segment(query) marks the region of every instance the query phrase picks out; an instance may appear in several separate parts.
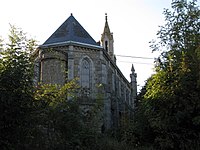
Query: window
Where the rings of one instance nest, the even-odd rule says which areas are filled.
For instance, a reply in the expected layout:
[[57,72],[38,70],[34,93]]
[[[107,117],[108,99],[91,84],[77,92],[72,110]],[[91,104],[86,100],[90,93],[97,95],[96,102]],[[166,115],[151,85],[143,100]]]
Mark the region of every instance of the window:
[[108,41],[105,41],[105,49],[108,53]]
[[89,60],[85,58],[86,59],[83,59],[81,67],[81,83],[82,87],[86,88],[90,88],[90,65]]

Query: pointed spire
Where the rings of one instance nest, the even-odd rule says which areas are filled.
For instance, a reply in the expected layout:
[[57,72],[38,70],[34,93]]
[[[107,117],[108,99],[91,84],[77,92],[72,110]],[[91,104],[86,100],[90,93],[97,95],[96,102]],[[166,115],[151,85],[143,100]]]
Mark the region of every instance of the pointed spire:
[[114,41],[113,37],[113,33],[111,33],[109,28],[108,21],[107,13],[105,13],[105,24],[103,34],[101,36],[101,40],[103,48],[106,50],[106,53],[107,51],[113,61],[116,62],[116,59],[114,55],[114,49],[113,45]]
[[132,67],[131,70],[133,74],[135,71],[134,66],[132,63]]
[[110,31],[108,23],[108,18],[107,20],[108,16],[107,18],[107,13],[105,13],[105,22],[104,33],[106,33],[110,34]]
[[130,83],[130,84],[132,88],[131,93],[132,101],[131,102],[133,107],[135,107],[135,103],[137,95],[137,74],[135,72],[134,65],[132,64],[131,72],[132,72],[130,75],[131,82]]

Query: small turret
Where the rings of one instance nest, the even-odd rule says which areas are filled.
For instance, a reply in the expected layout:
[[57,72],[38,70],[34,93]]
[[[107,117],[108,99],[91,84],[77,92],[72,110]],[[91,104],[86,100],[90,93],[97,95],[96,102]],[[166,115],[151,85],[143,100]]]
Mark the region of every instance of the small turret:
[[132,92],[131,90],[132,100],[132,105],[134,108],[134,103],[136,99],[137,93],[137,73],[136,75],[135,70],[133,64],[132,65],[130,77],[131,81]]
[[107,14],[105,14],[105,25],[103,33],[101,38],[101,42],[103,47],[110,56],[113,61],[116,61],[114,54],[114,49],[113,45],[114,41],[113,37],[113,33],[110,32],[110,29],[108,23]]

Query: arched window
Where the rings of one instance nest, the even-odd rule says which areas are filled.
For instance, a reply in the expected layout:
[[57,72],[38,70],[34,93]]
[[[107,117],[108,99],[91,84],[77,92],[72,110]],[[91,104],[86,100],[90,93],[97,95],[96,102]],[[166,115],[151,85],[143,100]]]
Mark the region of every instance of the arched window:
[[105,41],[105,49],[108,53],[108,41]]
[[81,67],[81,86],[85,88],[90,88],[90,73],[91,75],[90,67],[90,63],[88,59],[86,58],[84,59],[83,59]]

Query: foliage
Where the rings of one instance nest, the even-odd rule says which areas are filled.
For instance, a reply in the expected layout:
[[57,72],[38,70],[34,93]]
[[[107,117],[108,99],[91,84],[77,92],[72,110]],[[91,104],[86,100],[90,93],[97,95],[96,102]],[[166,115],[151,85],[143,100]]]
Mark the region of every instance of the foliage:
[[184,0],[173,0],[172,5],[173,13],[167,9],[164,12],[166,23],[160,30],[157,35],[159,41],[152,44],[151,47],[155,50],[162,50],[161,56],[157,60],[155,68],[156,72],[147,82],[146,91],[141,107],[145,107],[144,114],[146,117],[150,127],[153,131],[155,136],[154,143],[155,148],[162,149],[198,149],[200,146],[199,139],[200,141],[200,135],[199,120],[200,114],[199,75],[199,57],[197,52],[200,44],[200,11],[195,0],[188,2]]
[[153,145],[152,144],[154,140],[155,136],[153,131],[151,127],[150,126],[147,116],[145,114],[146,109],[146,105],[144,105],[144,96],[146,92],[146,86],[144,86],[141,90],[141,91],[137,97],[137,101],[136,104],[137,104],[133,113],[134,113],[134,117],[133,120],[129,121],[129,123],[121,129],[121,137],[120,141],[125,144],[130,146],[135,149],[153,149]]
[[43,84],[39,83],[36,88],[35,93],[35,100],[41,101],[41,100],[45,101],[46,104],[50,106],[56,106],[56,105],[65,101],[69,98],[67,97],[74,98],[76,97],[77,90],[79,87],[76,83],[76,79],[75,79],[73,80],[72,80],[63,85],[63,86],[55,84]]
[[9,38],[9,43],[5,45],[1,39],[0,64],[0,114],[1,112],[0,121],[0,144],[3,148],[0,149],[11,149],[15,147],[22,147],[24,142],[28,139],[27,134],[29,126],[28,117],[29,119],[28,115],[32,110],[32,64],[29,56],[34,45],[35,41],[31,39],[27,39],[24,33],[19,29],[12,26],[11,27]]
[[36,108],[35,115],[34,114],[36,123],[35,130],[37,130],[40,137],[36,136],[35,137],[32,142],[32,147],[35,149],[41,148],[46,149],[65,149],[74,146],[75,138],[82,128],[81,115],[77,103],[74,99],[68,100],[68,96],[73,96],[70,94],[76,90],[76,86],[75,81],[72,81],[67,83],[63,86],[47,84],[43,84],[39,85],[35,91],[34,98],[34,104]]
[[130,123],[123,134],[124,140],[127,143],[137,148],[148,147],[147,149],[200,149],[200,119],[200,92],[199,94],[200,86],[199,87],[200,79],[200,54],[200,11],[195,0],[187,2],[186,0],[172,0],[172,10],[166,9],[164,11],[166,24],[160,27],[160,29],[157,34],[158,39],[150,44],[153,51],[161,51],[161,55],[156,59],[155,68],[156,73],[149,78],[146,83],[137,99],[137,107],[134,113],[135,113],[133,123]]

